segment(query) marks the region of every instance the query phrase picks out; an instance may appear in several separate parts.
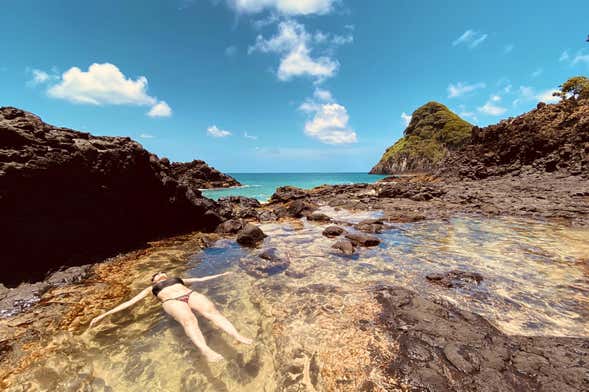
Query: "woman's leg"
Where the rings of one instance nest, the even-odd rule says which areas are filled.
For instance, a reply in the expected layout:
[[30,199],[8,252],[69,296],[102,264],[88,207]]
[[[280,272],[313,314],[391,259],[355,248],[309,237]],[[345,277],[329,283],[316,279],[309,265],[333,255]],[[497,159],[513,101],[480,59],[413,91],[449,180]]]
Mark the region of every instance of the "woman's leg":
[[207,360],[212,362],[219,361],[223,359],[221,355],[217,353],[208,346],[203,335],[199,328],[197,319],[188,305],[184,302],[173,300],[163,302],[163,309],[182,325],[186,334],[191,340],[200,350]]
[[246,344],[251,344],[252,340],[241,335],[227,318],[224,317],[216,308],[214,304],[203,295],[199,293],[193,292],[189,298],[189,307],[197,311],[212,322],[221,329],[240,342]]

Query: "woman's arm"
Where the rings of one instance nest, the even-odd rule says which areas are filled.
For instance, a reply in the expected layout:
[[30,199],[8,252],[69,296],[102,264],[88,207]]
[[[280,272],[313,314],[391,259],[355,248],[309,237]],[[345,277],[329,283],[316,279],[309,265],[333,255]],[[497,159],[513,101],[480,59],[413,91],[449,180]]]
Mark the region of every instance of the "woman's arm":
[[125,309],[133,305],[138,302],[144,298],[150,293],[151,287],[148,287],[131,299],[100,315],[94,318],[90,323],[90,329],[94,326],[104,318],[107,316],[115,313]]
[[190,284],[196,282],[200,282],[207,281],[213,279],[233,273],[231,272],[225,272],[225,273],[197,278],[190,278],[182,279],[185,284]]

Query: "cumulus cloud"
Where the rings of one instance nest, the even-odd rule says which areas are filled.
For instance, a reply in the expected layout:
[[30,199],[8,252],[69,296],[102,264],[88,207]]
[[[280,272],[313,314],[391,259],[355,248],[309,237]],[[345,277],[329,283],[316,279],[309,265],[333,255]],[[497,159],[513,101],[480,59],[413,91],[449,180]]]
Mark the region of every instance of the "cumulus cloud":
[[494,95],[482,106],[477,108],[478,111],[484,114],[494,116],[498,116],[504,114],[507,110],[506,108],[499,106],[499,102],[502,98],[498,95]]
[[229,131],[218,128],[216,125],[212,125],[207,128],[207,134],[210,136],[217,138],[222,138],[227,137],[232,135],[233,134]]
[[476,91],[474,90],[485,88],[486,84],[481,82],[473,84],[469,84],[458,82],[458,83],[449,85],[447,91],[448,89],[448,97],[450,98],[459,97],[471,92]]
[[315,99],[307,99],[298,109],[313,116],[310,120],[305,123],[305,134],[322,142],[328,144],[348,144],[357,142],[357,134],[349,125],[349,116],[346,108],[333,100],[331,93],[325,90],[316,90],[314,94]]
[[151,116],[171,116],[171,108],[163,101],[159,101],[147,93],[148,81],[145,76],[141,76],[136,79],[128,78],[115,65],[108,63],[99,64],[94,62],[86,72],[77,67],[72,67],[61,75],[57,84],[50,86],[46,93],[51,97],[79,104],[104,105],[127,105],[152,106],[152,109],[147,113]]
[[230,6],[237,11],[241,13],[250,13],[248,14],[258,13],[267,10],[275,11],[281,14],[290,15],[326,14],[332,11],[334,6],[338,0],[228,0]]
[[287,20],[279,23],[277,33],[273,36],[267,39],[260,35],[256,38],[256,43],[248,48],[248,54],[257,51],[264,53],[276,53],[280,55],[280,64],[277,71],[278,78],[283,81],[288,81],[294,77],[303,76],[309,76],[314,78],[319,82],[334,76],[339,68],[339,63],[335,60],[328,56],[312,57],[312,43],[330,41],[334,45],[333,40],[330,36],[322,33],[318,36],[309,34],[303,25],[292,20]]
[[465,45],[471,49],[478,47],[481,43],[487,39],[488,35],[470,29],[465,31],[462,35],[452,42],[452,46]]
[[172,110],[170,106],[164,101],[160,101],[151,108],[147,115],[151,117],[170,117],[172,114]]
[[550,89],[542,92],[541,92],[535,96],[540,102],[549,103],[555,103],[559,101],[559,98],[553,95],[554,93],[560,91],[556,89]]
[[408,113],[402,112],[401,117],[402,120],[404,125],[407,126],[408,126],[412,118],[412,116],[407,114]]

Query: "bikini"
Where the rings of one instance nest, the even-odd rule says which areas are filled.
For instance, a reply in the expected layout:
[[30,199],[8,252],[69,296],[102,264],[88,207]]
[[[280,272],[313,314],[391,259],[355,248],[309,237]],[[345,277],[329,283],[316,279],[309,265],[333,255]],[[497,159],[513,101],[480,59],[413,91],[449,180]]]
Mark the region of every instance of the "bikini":
[[[158,295],[164,288],[177,284],[185,285],[182,279],[177,277],[173,277],[175,278],[170,278],[163,281],[157,283],[152,287],[152,291],[153,295],[157,297]],[[162,303],[167,302],[165,301],[175,300],[183,302],[188,303],[189,298],[193,291],[191,291],[181,296],[167,299],[162,301]]]

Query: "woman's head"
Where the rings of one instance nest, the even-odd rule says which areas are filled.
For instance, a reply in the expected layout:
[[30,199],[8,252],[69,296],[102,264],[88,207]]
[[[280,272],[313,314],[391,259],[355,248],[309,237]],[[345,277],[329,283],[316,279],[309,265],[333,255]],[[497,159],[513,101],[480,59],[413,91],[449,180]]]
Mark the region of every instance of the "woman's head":
[[158,272],[154,274],[151,279],[151,282],[154,283],[158,282],[158,281],[167,279],[167,274],[163,272]]

